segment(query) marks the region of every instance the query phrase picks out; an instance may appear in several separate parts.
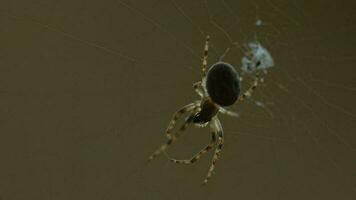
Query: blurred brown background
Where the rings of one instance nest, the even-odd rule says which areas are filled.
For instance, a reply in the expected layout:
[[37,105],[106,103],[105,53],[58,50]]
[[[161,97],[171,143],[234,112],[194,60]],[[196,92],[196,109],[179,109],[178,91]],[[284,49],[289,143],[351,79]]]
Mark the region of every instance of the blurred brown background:
[[[29,199],[37,200],[104,199],[300,199],[356,199],[356,106],[355,52],[356,48],[355,1],[331,1],[323,0],[301,1],[266,0],[244,1],[223,0],[173,1],[116,0],[100,1],[1,0],[0,8],[0,200]],[[207,186],[201,186],[211,161],[211,154],[204,156],[197,164],[186,166],[171,164],[163,155],[147,165],[146,159],[165,140],[164,131],[174,111],[199,97],[192,90],[192,83],[200,79],[200,59],[206,34],[211,34],[211,45],[208,64],[213,64],[232,42],[244,44],[257,39],[268,48],[277,63],[254,95],[253,100],[237,104],[232,108],[242,114],[240,118],[221,117],[226,139],[221,159],[217,164],[216,172]],[[192,128],[168,152],[176,158],[189,158],[209,141],[209,129]],[[239,69],[242,51],[235,46],[224,59]],[[244,77],[243,87],[247,87],[251,80]],[[262,102],[266,107],[256,106],[253,101]],[[255,26],[257,20],[264,22],[262,26]]]

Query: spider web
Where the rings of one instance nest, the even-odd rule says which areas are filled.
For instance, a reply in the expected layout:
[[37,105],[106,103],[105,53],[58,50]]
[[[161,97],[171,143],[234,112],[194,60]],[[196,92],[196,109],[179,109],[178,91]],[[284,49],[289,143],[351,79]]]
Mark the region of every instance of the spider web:
[[[48,59],[38,63],[50,65],[43,73],[63,73],[70,85],[56,85],[64,80],[40,79],[55,87],[49,90],[25,88],[21,85],[14,89],[7,88],[8,80],[3,80],[2,97],[17,96],[36,99],[47,95],[70,101],[72,114],[68,118],[74,128],[73,134],[60,137],[54,133],[50,137],[61,138],[64,145],[75,146],[73,158],[61,153],[61,147],[48,148],[51,155],[64,160],[72,158],[69,162],[76,166],[71,175],[77,178],[69,186],[80,190],[71,194],[48,162],[47,172],[50,178],[47,190],[52,199],[61,193],[56,187],[65,187],[64,194],[82,197],[92,197],[90,188],[105,183],[105,188],[98,188],[97,197],[110,199],[115,197],[140,199],[144,195],[151,199],[171,198],[178,199],[212,199],[228,196],[251,199],[297,199],[310,197],[328,199],[352,199],[356,194],[356,159],[355,118],[356,82],[353,68],[355,41],[352,36],[355,31],[351,6],[335,5],[334,1],[312,2],[268,0],[236,2],[231,0],[167,1],[130,1],[118,0],[97,4],[82,1],[72,2],[34,2],[34,7],[24,4],[7,3],[1,10],[1,21],[8,30],[2,30],[4,35],[26,30],[29,36],[17,35],[21,42],[28,42],[26,51],[33,48],[32,40],[43,42],[48,45],[40,50],[43,58],[59,56],[56,63]],[[190,85],[200,79],[201,56],[206,34],[211,36],[208,64],[213,64],[230,48],[224,59],[240,70],[245,44],[258,40],[272,54],[275,63],[250,99],[245,102],[234,105],[231,109],[242,114],[239,118],[220,117],[224,128],[226,144],[212,180],[206,187],[198,187],[199,182],[203,179],[210,163],[211,156],[192,166],[177,166],[160,160],[146,166],[143,161],[164,139],[163,131],[173,111],[197,98]],[[189,131],[176,146],[186,146],[172,150],[175,155],[183,150],[184,157],[196,151],[208,141],[207,129]],[[92,109],[106,116],[101,116],[105,122],[98,122],[98,116],[86,119],[85,124],[81,116],[90,115]],[[3,41],[9,53],[2,53],[2,60],[10,59],[14,44]],[[252,82],[253,77],[244,74],[242,85],[244,91]],[[109,165],[110,169],[97,165],[95,170],[88,168],[96,161]],[[105,160],[94,159],[97,152],[107,155]],[[95,183],[91,172],[98,173],[99,181]],[[2,67],[3,73],[9,73],[10,67]],[[57,127],[55,132],[59,134],[64,130]],[[85,180],[86,187],[81,186],[81,179]],[[23,70],[19,63],[16,70]],[[27,52],[29,57],[37,54]],[[69,163],[64,168],[71,168]],[[3,196],[12,195],[4,192]]]

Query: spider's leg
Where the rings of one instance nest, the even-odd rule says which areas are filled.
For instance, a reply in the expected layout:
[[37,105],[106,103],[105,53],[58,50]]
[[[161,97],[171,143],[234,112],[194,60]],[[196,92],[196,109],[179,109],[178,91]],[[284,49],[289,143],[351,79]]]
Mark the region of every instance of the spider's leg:
[[232,117],[239,117],[240,115],[240,114],[226,109],[221,107],[219,108],[219,112],[220,112],[224,114],[228,115]]
[[212,137],[210,143],[203,149],[190,159],[186,160],[179,160],[171,158],[170,159],[171,162],[179,164],[191,164],[199,160],[203,154],[207,153],[207,152],[213,148],[216,143],[216,134],[215,132],[211,132]]
[[177,111],[176,111],[171,120],[166,130],[166,135],[168,139],[172,137],[172,130],[173,130],[175,125],[177,121],[184,113],[192,111],[197,108],[199,102],[195,102],[187,105],[183,107]]
[[[166,143],[162,145],[150,156],[148,160],[150,161],[154,159],[156,157],[162,152],[171,144],[176,140],[179,135],[172,135],[172,131],[177,121],[184,113],[189,112],[193,110],[197,107],[198,103],[196,102],[187,105],[175,112],[166,130],[166,134],[167,138],[168,139]],[[180,132],[185,130],[189,124],[190,123],[185,122],[179,130]]]
[[216,117],[215,116],[212,120],[211,128],[212,128],[214,132],[216,132],[218,137],[216,150],[212,160],[212,163],[210,167],[207,175],[203,183],[206,184],[212,175],[214,171],[215,165],[218,160],[220,156],[220,153],[222,149],[224,141],[223,130],[220,122],[218,118]]
[[202,86],[202,82],[200,81],[195,83],[194,82],[193,87],[198,95],[201,97],[205,96],[204,95]]
[[173,142],[177,140],[180,135],[180,133],[187,129],[187,127],[192,123],[187,121],[180,127],[180,128],[176,134],[174,135],[171,134],[166,136],[168,137],[167,142],[162,145],[149,157],[148,161],[150,161],[152,160],[167,149]]
[[207,35],[205,44],[204,49],[203,57],[202,70],[202,76],[204,77],[206,76],[207,60],[208,56],[209,44],[210,37],[211,36]]
[[247,98],[249,98],[257,87],[258,86],[258,82],[261,80],[264,80],[260,78],[259,78],[257,74],[253,83],[249,88],[249,89],[242,94],[239,98],[239,101],[243,101]]

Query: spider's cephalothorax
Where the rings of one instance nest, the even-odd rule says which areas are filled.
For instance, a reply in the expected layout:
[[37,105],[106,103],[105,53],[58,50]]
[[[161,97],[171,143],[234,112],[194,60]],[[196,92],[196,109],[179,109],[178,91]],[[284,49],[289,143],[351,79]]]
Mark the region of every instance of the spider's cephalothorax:
[[206,99],[201,103],[199,111],[197,113],[190,115],[188,119],[187,120],[188,122],[193,123],[199,126],[204,126],[209,122],[210,122],[213,117],[218,113],[219,109],[211,100]]
[[218,62],[211,67],[208,71],[206,79],[206,86],[207,92],[212,100],[216,103],[221,106],[230,106],[234,104],[238,98],[240,93],[240,80],[238,74],[231,64],[223,62]]
[[[213,172],[223,146],[224,141],[223,130],[220,121],[217,116],[219,112],[225,114],[236,117],[239,114],[225,109],[225,107],[233,105],[237,100],[242,101],[247,97],[249,97],[257,86],[259,78],[258,80],[257,76],[253,84],[247,91],[240,95],[240,78],[233,66],[227,63],[220,61],[211,66],[207,73],[207,60],[208,52],[209,36],[207,36],[204,50],[202,68],[202,80],[192,85],[195,90],[201,98],[201,99],[183,107],[175,113],[166,130],[167,141],[150,156],[149,160],[151,160],[166,150],[180,135],[186,128],[193,124],[198,125],[200,128],[210,123],[211,135],[211,141],[206,147],[194,155],[191,159],[185,160],[180,160],[169,158],[171,162],[177,163],[188,164],[193,163],[200,159],[202,155],[215,147],[215,151],[212,162],[204,182],[207,183]],[[177,132],[173,134],[172,132],[177,121],[184,113],[189,113],[184,122]]]

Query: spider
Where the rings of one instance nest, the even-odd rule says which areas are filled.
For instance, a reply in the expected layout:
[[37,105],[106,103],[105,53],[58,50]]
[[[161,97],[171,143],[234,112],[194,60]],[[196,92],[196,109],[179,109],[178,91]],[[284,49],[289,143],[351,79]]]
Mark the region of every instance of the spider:
[[[225,108],[232,105],[237,101],[242,101],[250,96],[258,85],[259,79],[258,75],[256,75],[254,82],[246,91],[240,95],[240,76],[231,64],[221,61],[222,58],[216,63],[211,66],[207,72],[207,63],[210,35],[206,37],[202,62],[202,80],[193,84],[193,87],[198,95],[200,96],[200,100],[196,101],[185,106],[175,112],[166,130],[167,141],[156,150],[148,159],[150,161],[166,150],[170,145],[176,141],[182,132],[192,125],[195,125],[199,127],[206,127],[210,122],[211,135],[211,139],[210,143],[191,158],[186,160],[179,160],[168,157],[171,162],[179,164],[192,164],[199,160],[202,156],[204,154],[215,147],[215,152],[210,167],[203,184],[206,184],[211,177],[215,169],[215,165],[219,159],[224,142],[223,129],[217,114],[220,113],[235,117],[238,117],[238,114]],[[178,119],[187,112],[190,112],[183,124],[174,135],[172,132]]]

